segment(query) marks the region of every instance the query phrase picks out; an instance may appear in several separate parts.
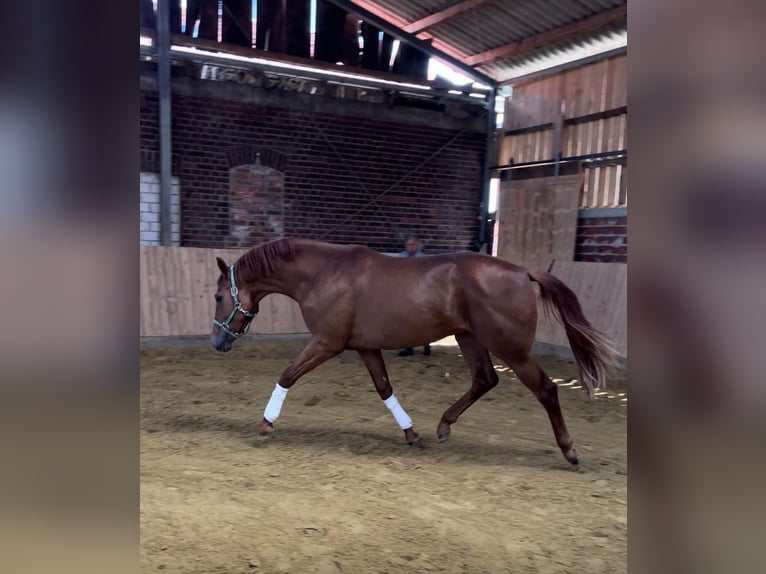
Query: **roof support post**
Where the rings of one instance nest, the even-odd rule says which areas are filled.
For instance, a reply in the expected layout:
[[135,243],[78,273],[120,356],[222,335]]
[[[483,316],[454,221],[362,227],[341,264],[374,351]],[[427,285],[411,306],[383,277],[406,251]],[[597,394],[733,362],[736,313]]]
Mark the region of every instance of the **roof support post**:
[[480,251],[490,252],[488,222],[489,224],[489,199],[491,172],[489,167],[493,164],[494,136],[496,120],[495,105],[497,93],[497,88],[493,87],[490,93],[490,100],[487,110],[486,134],[482,171],[480,213],[479,244]]
[[160,189],[160,244],[166,246],[171,245],[171,180],[172,176],[171,121],[171,90],[170,67],[170,33],[169,0],[158,0],[157,40],[158,60],[159,137]]

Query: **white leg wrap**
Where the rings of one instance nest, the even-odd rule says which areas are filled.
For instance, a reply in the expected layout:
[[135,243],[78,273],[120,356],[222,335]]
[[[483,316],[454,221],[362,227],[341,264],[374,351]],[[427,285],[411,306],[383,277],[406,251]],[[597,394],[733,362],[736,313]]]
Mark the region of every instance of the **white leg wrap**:
[[408,429],[412,427],[412,421],[408,414],[404,410],[399,403],[396,397],[392,394],[389,398],[384,401],[385,404],[389,409],[402,430]]
[[279,416],[285,399],[287,395],[288,389],[284,388],[277,384],[264,411],[264,418],[272,424],[276,421]]

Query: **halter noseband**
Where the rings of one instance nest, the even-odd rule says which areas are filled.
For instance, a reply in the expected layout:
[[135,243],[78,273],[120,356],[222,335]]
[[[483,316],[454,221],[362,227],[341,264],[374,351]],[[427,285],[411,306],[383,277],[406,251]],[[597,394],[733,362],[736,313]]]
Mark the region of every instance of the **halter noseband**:
[[[245,310],[242,306],[238,296],[238,289],[235,282],[234,265],[229,267],[229,272],[231,287],[231,295],[233,300],[234,306],[232,310],[225,321],[221,322],[213,317],[213,324],[219,327],[232,336],[237,338],[248,332],[250,326],[253,319],[258,313]],[[238,312],[244,314],[247,319],[242,331],[238,332],[234,331],[231,327],[231,322]]]

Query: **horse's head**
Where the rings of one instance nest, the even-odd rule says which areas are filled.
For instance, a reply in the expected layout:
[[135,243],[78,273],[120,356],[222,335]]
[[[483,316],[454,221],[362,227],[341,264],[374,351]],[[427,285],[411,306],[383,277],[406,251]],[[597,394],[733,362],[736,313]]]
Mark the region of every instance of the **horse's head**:
[[217,282],[217,290],[215,296],[216,304],[211,341],[212,346],[218,351],[225,352],[230,350],[235,339],[244,334],[248,331],[251,323],[257,312],[257,308],[253,307],[250,293],[248,289],[236,283],[234,266],[229,267],[221,258],[216,258],[218,266],[221,272]]

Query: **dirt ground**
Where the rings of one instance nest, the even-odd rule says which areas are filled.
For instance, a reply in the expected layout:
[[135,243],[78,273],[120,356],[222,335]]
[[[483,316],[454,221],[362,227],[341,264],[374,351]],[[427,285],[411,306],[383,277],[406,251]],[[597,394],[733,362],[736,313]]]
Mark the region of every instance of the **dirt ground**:
[[147,348],[141,350],[141,563],[143,572],[214,573],[328,573],[337,574],[433,572],[458,573],[626,573],[627,506],[626,403],[623,372],[617,374],[607,393],[589,402],[577,387],[575,364],[559,358],[541,359],[544,369],[559,383],[563,413],[582,460],[580,470],[570,467],[557,448],[546,413],[529,391],[503,366],[500,385],[461,416],[448,443],[436,443],[435,432],[441,413],[469,387],[470,374],[456,347],[435,347],[432,356],[397,357],[394,352],[384,352],[394,391],[423,437],[423,448],[409,448],[395,421],[378,397],[362,363],[354,353],[346,353],[303,377],[289,393],[272,438],[261,438],[258,432],[264,406],[280,373],[303,346],[301,341],[242,341],[228,354],[215,353],[208,345]]

